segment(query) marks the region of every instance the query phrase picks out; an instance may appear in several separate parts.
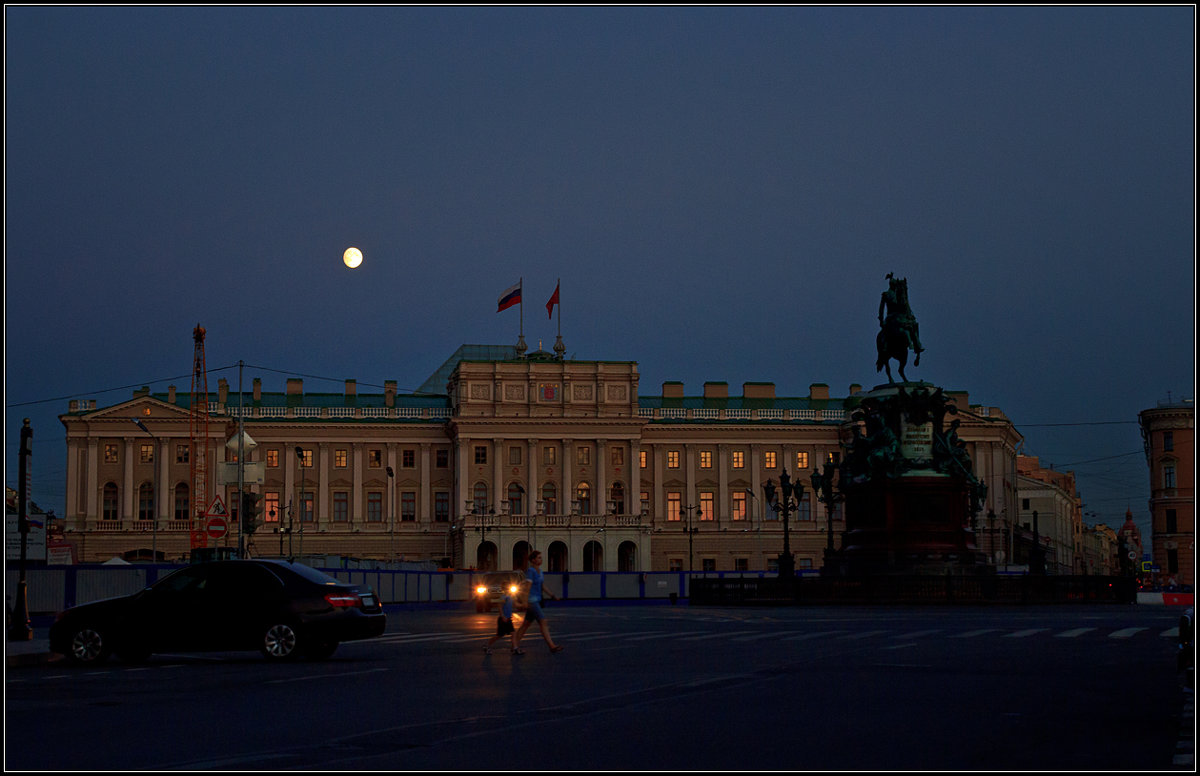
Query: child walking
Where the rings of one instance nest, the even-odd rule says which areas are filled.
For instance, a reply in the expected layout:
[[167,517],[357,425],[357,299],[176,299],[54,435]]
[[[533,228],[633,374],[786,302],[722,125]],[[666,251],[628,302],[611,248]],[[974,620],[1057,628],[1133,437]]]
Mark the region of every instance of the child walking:
[[[515,628],[513,622],[513,598],[511,593],[506,591],[504,595],[500,614],[497,619],[497,631],[485,644],[485,654],[492,655],[492,645],[498,640],[515,633]],[[515,634],[511,644],[514,653],[518,652]]]

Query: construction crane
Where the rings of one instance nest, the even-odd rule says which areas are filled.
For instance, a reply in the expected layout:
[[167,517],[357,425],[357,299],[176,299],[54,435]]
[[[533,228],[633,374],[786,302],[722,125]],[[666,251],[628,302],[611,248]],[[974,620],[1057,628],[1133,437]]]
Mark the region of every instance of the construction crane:
[[205,330],[198,323],[193,333],[194,345],[194,361],[191,392],[190,423],[190,465],[193,496],[190,545],[192,549],[205,548],[207,544],[205,517],[207,511],[209,439],[208,434],[208,404],[207,377],[204,346]]

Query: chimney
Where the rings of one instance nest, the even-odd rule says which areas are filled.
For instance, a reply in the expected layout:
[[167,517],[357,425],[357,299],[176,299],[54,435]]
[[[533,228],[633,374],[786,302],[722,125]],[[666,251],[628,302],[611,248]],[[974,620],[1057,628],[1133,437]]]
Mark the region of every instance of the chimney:
[[682,382],[678,381],[667,381],[662,384],[662,398],[684,398],[684,386]]
[[852,383],[849,388],[849,395],[856,395],[861,392],[862,388],[861,384]]
[[728,398],[728,382],[704,382],[704,398]]
[[775,399],[775,384],[772,382],[747,382],[743,384],[743,398],[752,399]]
[[298,396],[303,394],[303,382],[302,378],[288,378],[286,391],[288,396]]
[[171,405],[176,403],[176,386],[171,384],[168,388],[168,401]]
[[397,381],[393,380],[385,380],[385,406],[389,408],[394,407],[397,387]]
[[810,384],[810,391],[809,398],[812,399],[821,399],[819,400],[829,399],[829,388],[827,384],[821,383]]
[[345,396],[350,397],[356,396],[356,379],[345,379]]
[[964,411],[969,410],[969,403],[968,392],[964,391],[945,391],[945,396],[952,400],[958,409]]
[[262,389],[261,378],[255,377],[252,382],[253,400],[260,403],[262,395]]
[[218,403],[222,405],[227,403],[229,388],[227,380],[224,378],[219,378],[218,383]]

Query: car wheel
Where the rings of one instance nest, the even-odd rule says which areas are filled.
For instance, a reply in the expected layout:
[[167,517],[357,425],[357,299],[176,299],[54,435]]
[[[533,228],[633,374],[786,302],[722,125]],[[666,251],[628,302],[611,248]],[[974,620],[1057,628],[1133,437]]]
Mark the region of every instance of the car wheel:
[[110,650],[104,633],[100,630],[89,625],[77,627],[72,635],[69,644],[68,659],[77,664],[92,665],[102,663],[107,659]]
[[304,651],[306,657],[316,660],[322,660],[330,658],[334,653],[338,646],[338,642],[332,641],[330,642],[319,642],[306,647]]
[[283,661],[293,659],[298,655],[299,637],[294,627],[286,623],[275,623],[265,629],[262,640],[261,649],[265,657],[270,660]]

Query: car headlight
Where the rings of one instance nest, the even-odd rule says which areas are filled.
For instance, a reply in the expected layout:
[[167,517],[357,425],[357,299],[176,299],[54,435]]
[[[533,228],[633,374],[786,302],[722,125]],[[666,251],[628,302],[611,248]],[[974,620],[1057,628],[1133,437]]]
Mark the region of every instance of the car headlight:
[[509,586],[509,593],[512,594],[516,594],[519,588],[517,584],[513,584]]
[[482,596],[487,594],[487,587],[482,585],[476,588],[476,594]]

